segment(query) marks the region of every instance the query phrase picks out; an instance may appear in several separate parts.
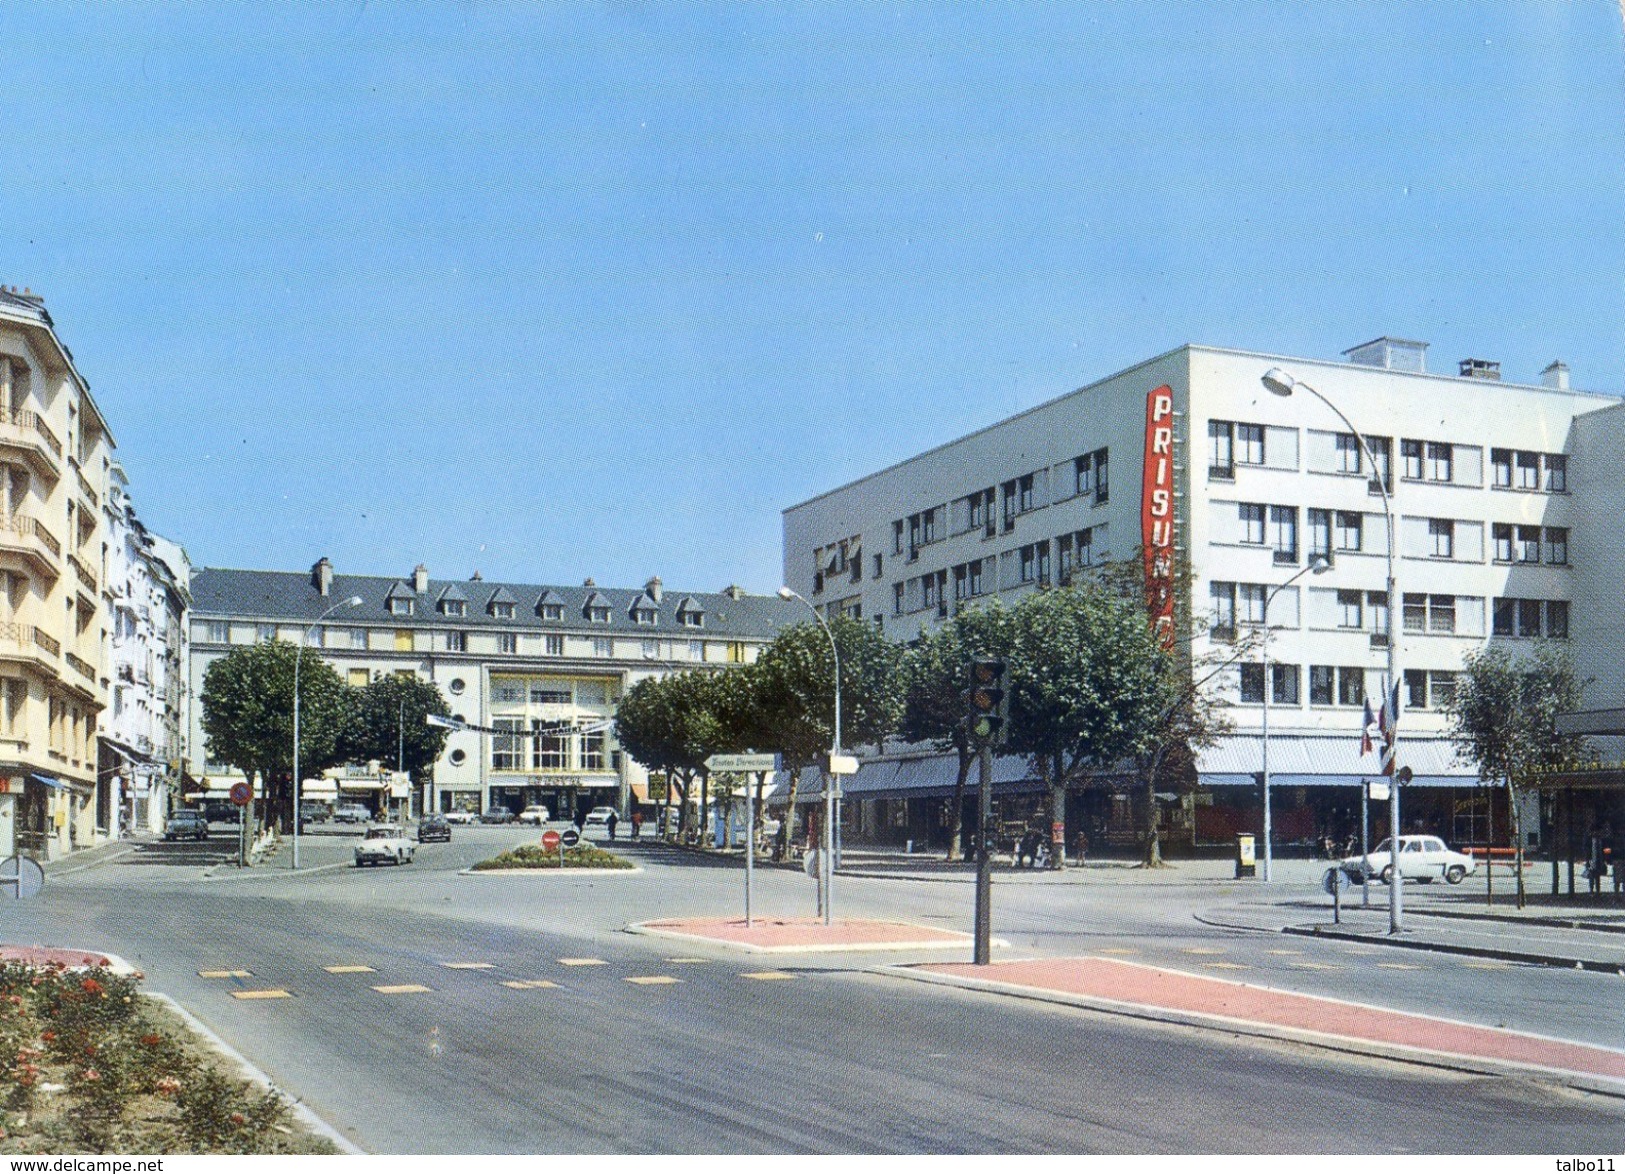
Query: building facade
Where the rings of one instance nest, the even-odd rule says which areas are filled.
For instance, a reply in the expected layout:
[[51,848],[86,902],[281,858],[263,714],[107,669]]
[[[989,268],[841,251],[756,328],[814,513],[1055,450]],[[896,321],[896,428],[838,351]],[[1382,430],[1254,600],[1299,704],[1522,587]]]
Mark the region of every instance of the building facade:
[[[647,775],[616,744],[613,720],[618,700],[636,680],[677,671],[751,663],[778,632],[806,617],[800,605],[731,588],[719,593],[671,593],[654,577],[641,589],[598,588],[590,579],[579,588],[432,578],[421,564],[404,578],[338,575],[324,558],[308,574],[205,568],[193,575],[189,678],[192,697],[201,698],[204,672],[233,647],[270,639],[308,643],[354,687],[390,673],[434,682],[460,721],[479,728],[453,731],[430,779],[418,779],[417,810],[508,808],[515,812],[539,802],[558,814],[597,804],[624,805],[647,796]],[[192,772],[220,792],[233,780],[228,766],[208,761],[199,705],[194,705],[188,742]],[[359,608],[342,606],[352,595],[362,598]]]
[[[1302,844],[1357,828],[1360,784],[1381,770],[1376,757],[1359,753],[1367,701],[1380,708],[1387,657],[1387,489],[1395,526],[1394,569],[1402,600],[1401,762],[1414,772],[1407,817],[1460,842],[1486,841],[1492,820],[1507,817],[1446,739],[1444,712],[1465,653],[1492,639],[1518,643],[1545,636],[1584,649],[1592,675],[1621,678],[1587,636],[1617,629],[1617,525],[1587,504],[1620,497],[1618,463],[1605,436],[1621,430],[1618,397],[1570,389],[1567,367],[1555,362],[1535,384],[1503,382],[1497,364],[1465,359],[1454,376],[1427,372],[1426,344],[1384,337],[1327,362],[1188,345],[784,511],[784,579],[831,614],[866,615],[899,641],[971,604],[1069,582],[1095,564],[1140,556],[1155,501],[1171,506],[1175,588],[1200,622],[1192,657],[1222,667],[1206,687],[1228,702],[1236,733],[1200,757],[1196,789],[1168,807],[1169,832],[1196,845],[1232,842],[1236,831],[1258,831],[1266,690],[1276,842]],[[901,802],[942,792],[944,769],[904,751],[866,765],[848,791]],[[1096,843],[1125,833],[1127,788],[1106,784],[1078,800],[1066,819]],[[1146,482],[1156,392],[1167,400],[1166,485]],[[1310,392],[1279,396],[1262,379],[1277,367],[1321,393],[1364,435],[1369,454],[1333,409]],[[1007,792],[1033,788],[1016,763],[1003,765]],[[1525,819],[1529,836],[1539,838],[1540,819]],[[1331,562],[1325,574],[1310,571],[1316,557]]]
[[48,859],[117,834],[111,806],[98,803],[97,723],[108,695],[103,653],[108,628],[105,595],[109,554],[103,508],[115,441],[39,296],[0,289],[0,852],[21,851]]

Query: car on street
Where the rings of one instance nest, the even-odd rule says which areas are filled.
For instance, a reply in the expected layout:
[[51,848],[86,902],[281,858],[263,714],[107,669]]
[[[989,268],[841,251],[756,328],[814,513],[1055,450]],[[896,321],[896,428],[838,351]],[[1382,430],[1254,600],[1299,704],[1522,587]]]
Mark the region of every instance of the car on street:
[[552,817],[548,808],[543,805],[532,805],[526,807],[517,818],[517,822],[524,824],[531,824],[540,825],[548,823]]
[[391,824],[379,824],[367,828],[362,841],[355,846],[355,862],[357,867],[388,862],[399,865],[412,862],[415,857],[415,846],[399,826]]
[[480,822],[484,824],[507,824],[513,821],[513,813],[509,808],[502,806],[493,806],[486,810],[480,817]]
[[[1450,884],[1457,884],[1476,870],[1476,859],[1449,848],[1440,837],[1425,835],[1404,835],[1399,838],[1399,856],[1401,873],[1404,879],[1428,883],[1440,877]],[[1338,866],[1357,883],[1367,876],[1375,877],[1386,884],[1391,882],[1393,874],[1391,839],[1385,839],[1366,856],[1348,856]]]
[[442,818],[449,824],[466,825],[476,823],[479,818],[475,812],[465,809],[456,809],[443,813]]
[[372,815],[368,808],[360,804],[340,804],[333,814],[333,822],[349,824],[366,823],[371,820]]
[[207,824],[202,812],[191,809],[181,809],[172,813],[166,822],[163,837],[166,842],[182,839],[207,840],[209,836]]
[[619,819],[616,809],[610,806],[599,806],[592,809],[585,818],[583,827],[607,827],[610,817],[614,816]]
[[332,813],[325,803],[317,802],[301,803],[300,812],[301,820],[305,823],[326,823],[331,817]]
[[240,810],[234,803],[221,801],[209,801],[203,805],[202,814],[206,822],[223,822],[238,823],[240,818]]
[[417,842],[422,843],[435,841],[440,842],[449,842],[451,838],[451,828],[450,823],[446,817],[439,815],[430,815],[423,818],[417,828]]

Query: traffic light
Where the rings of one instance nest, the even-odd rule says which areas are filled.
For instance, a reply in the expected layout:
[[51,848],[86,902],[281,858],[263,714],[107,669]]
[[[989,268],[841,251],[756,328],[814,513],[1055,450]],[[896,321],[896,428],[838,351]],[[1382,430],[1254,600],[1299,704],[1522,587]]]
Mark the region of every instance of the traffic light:
[[964,695],[967,708],[967,728],[972,742],[978,744],[997,745],[1003,741],[1008,713],[1007,664],[999,659],[977,659],[970,662],[968,674],[970,685]]

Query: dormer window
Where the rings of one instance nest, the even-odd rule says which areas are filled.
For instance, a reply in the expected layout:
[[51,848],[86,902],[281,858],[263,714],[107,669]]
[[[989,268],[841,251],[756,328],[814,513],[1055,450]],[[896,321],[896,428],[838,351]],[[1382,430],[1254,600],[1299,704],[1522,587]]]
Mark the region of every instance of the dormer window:
[[583,607],[583,614],[590,623],[601,624],[609,624],[611,617],[611,606],[608,600],[599,593],[593,592],[585,601]]
[[494,602],[490,605],[490,613],[494,618],[501,619],[510,619],[514,618],[514,606],[512,603]]
[[414,613],[414,602],[411,598],[395,597],[388,601],[390,615],[409,616]]
[[611,609],[607,606],[591,606],[587,608],[587,617],[591,623],[608,623],[610,620],[610,615]]
[[546,621],[562,621],[563,606],[559,604],[543,604],[540,609],[540,618]]
[[680,626],[691,628],[701,628],[704,624],[704,612],[692,598],[685,597],[678,604],[676,612],[676,619]]
[[441,611],[444,615],[456,617],[466,616],[466,602],[461,600],[446,599],[441,601]]
[[637,608],[632,612],[635,625],[654,626],[657,622],[657,613],[654,609],[646,608]]

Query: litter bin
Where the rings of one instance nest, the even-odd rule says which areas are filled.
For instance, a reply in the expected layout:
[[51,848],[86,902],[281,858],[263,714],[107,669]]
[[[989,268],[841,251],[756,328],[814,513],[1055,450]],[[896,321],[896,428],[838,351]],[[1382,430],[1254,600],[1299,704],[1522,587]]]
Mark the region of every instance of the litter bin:
[[1235,866],[1235,878],[1252,877],[1256,876],[1255,847],[1255,836],[1249,833],[1239,833],[1237,837],[1237,846]]

